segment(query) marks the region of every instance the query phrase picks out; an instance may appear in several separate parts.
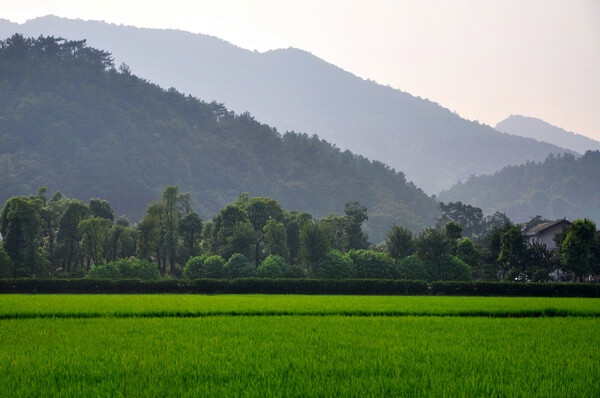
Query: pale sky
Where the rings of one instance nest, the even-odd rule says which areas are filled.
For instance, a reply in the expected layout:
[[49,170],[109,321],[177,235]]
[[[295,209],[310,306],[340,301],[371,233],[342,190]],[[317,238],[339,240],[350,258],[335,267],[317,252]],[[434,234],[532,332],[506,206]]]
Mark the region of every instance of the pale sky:
[[466,118],[493,126],[511,114],[537,117],[560,127],[600,140],[600,0],[510,0],[492,1],[476,0],[446,1],[324,0],[220,0],[146,1],[84,0],[0,0],[0,18],[22,23],[28,19],[51,14],[63,17],[99,20],[141,27],[178,29],[216,36],[244,48],[261,51],[278,48],[296,47],[307,51],[352,73],[439,103]]

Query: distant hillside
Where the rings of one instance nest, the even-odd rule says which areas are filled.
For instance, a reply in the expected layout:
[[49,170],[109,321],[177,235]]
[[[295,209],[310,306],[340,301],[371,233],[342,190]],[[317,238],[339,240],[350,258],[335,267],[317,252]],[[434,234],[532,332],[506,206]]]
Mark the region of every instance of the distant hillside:
[[600,142],[579,134],[574,133],[552,125],[542,120],[535,118],[516,115],[512,115],[496,125],[496,130],[516,135],[535,139],[541,141],[545,141],[550,143],[579,153],[583,153],[589,150],[600,150]]
[[482,208],[487,214],[498,210],[506,213],[514,221],[523,222],[536,215],[540,215],[550,219],[566,218],[570,219],[587,217],[600,224],[600,151],[589,151],[577,159],[573,155],[551,156],[541,163],[530,162],[519,166],[509,166],[494,174],[470,178],[464,183],[459,183],[447,191],[440,194],[439,199],[443,201],[464,201]]
[[6,37],[18,31],[30,35],[55,35],[73,39],[86,38],[91,46],[112,51],[117,65],[124,61],[137,74],[164,87],[173,87],[207,101],[215,100],[240,113],[248,111],[260,120],[280,130],[314,133],[344,149],[378,160],[406,173],[407,177],[429,193],[436,193],[471,175],[493,172],[508,164],[519,164],[529,160],[543,160],[551,153],[564,153],[564,148],[498,132],[490,127],[466,120],[437,104],[379,84],[361,79],[304,51],[293,49],[278,50],[262,53],[245,50],[213,37],[172,30],[141,29],[98,22],[44,17],[20,25],[0,21],[0,35]]
[[196,209],[206,219],[244,192],[272,197],[280,201],[285,208],[308,211],[320,218],[332,212],[343,213],[344,202],[358,200],[369,208],[369,232],[374,243],[380,241],[394,222],[416,230],[434,223],[438,211],[436,202],[388,166],[339,149],[315,137],[290,133],[282,136],[269,126],[259,123],[249,114],[236,115],[217,103],[205,103],[172,89],[167,91],[135,76],[125,69],[115,70],[108,53],[87,47],[81,42],[62,42],[51,38],[27,39],[16,35],[0,44],[0,204],[12,195],[33,193],[41,186],[83,199],[98,197],[109,199],[117,212],[138,220],[148,202],[159,196],[166,185],[179,185],[182,192],[189,191],[196,200]]

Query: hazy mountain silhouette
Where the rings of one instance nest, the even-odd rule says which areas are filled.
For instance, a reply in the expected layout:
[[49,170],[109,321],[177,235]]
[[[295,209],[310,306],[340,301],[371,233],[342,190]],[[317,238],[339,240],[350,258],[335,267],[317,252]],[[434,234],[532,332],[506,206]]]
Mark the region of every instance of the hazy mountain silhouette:
[[457,184],[447,191],[440,193],[439,199],[446,202],[463,201],[481,208],[488,214],[497,211],[505,212],[513,221],[524,222],[537,215],[552,219],[566,218],[571,219],[586,217],[600,223],[600,151],[587,151],[584,155],[579,157],[569,154],[561,156],[550,156],[543,162],[530,162],[517,166],[508,166],[491,175],[485,175],[469,178],[466,182]]
[[11,196],[33,194],[41,186],[84,200],[94,197],[108,198],[117,212],[139,220],[149,202],[159,196],[166,185],[178,185],[182,192],[189,192],[196,201],[194,207],[206,220],[243,193],[276,198],[286,209],[307,211],[320,218],[334,212],[343,214],[345,202],[357,200],[369,208],[369,221],[367,229],[373,242],[382,241],[392,224],[403,225],[415,231],[434,223],[438,212],[437,202],[388,166],[339,149],[315,136],[291,133],[281,135],[275,130],[257,121],[248,113],[237,115],[218,104],[202,102],[191,96],[185,96],[173,89],[165,90],[132,74],[125,68],[115,69],[106,53],[87,47],[80,42],[63,42],[51,38],[29,39],[16,35],[0,45],[0,205]]
[[238,112],[248,111],[259,119],[283,131],[292,130],[316,134],[340,147],[386,163],[404,172],[408,178],[429,193],[436,193],[471,175],[493,172],[508,164],[517,164],[529,160],[544,160],[549,153],[561,153],[566,150],[553,145],[498,132],[490,127],[466,120],[433,102],[355,76],[304,51],[290,48],[262,53],[247,51],[214,37],[173,30],[142,29],[99,22],[64,19],[48,16],[19,25],[5,21],[0,22],[0,35],[6,37],[18,31],[26,35],[54,35],[76,40],[85,38],[91,46],[112,52],[117,63],[126,62],[136,74],[165,87],[173,87],[208,101],[215,100]]
[[559,127],[554,126],[540,119],[518,115],[512,115],[500,122],[496,125],[496,129],[503,132],[548,142],[561,147],[566,148],[579,153],[583,153],[589,150],[600,150],[600,142],[579,134],[567,131]]

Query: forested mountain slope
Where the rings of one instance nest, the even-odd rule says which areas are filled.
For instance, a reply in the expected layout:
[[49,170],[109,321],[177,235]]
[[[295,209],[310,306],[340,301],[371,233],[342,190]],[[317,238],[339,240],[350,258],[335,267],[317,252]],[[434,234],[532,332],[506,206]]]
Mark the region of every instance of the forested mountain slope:
[[182,192],[190,191],[200,214],[206,219],[244,192],[276,198],[285,208],[308,211],[319,218],[333,212],[343,213],[344,202],[357,200],[369,207],[371,241],[378,242],[393,222],[415,229],[434,223],[437,212],[436,202],[388,166],[339,149],[317,137],[290,133],[281,135],[274,129],[258,122],[249,114],[236,115],[217,103],[206,103],[172,89],[167,91],[132,74],[125,69],[116,70],[108,53],[87,47],[83,42],[62,41],[50,38],[28,39],[16,35],[0,44],[0,204],[13,195],[34,193],[41,185],[76,198],[102,197],[110,200],[116,211],[138,220],[148,202],[159,196],[166,185],[178,185]]
[[600,142],[579,134],[567,131],[559,127],[554,126],[542,120],[535,118],[516,115],[513,115],[495,125],[497,130],[511,134],[532,138],[537,140],[544,141],[566,148],[579,153],[584,153],[589,150],[600,150]]
[[75,40],[86,38],[91,46],[112,51],[117,65],[124,61],[138,75],[164,87],[173,87],[207,101],[217,100],[238,113],[248,111],[260,120],[282,131],[294,130],[318,135],[341,148],[378,160],[406,173],[408,178],[429,193],[436,193],[471,175],[493,172],[508,164],[519,164],[529,160],[544,160],[549,153],[563,153],[563,149],[550,144],[497,132],[490,127],[466,120],[437,104],[385,86],[359,78],[306,52],[292,48],[261,53],[245,50],[213,37],[172,30],[141,29],[92,21],[71,20],[48,16],[32,20],[20,25],[0,20],[0,36],[7,37],[17,32],[35,36],[40,34],[60,36]]
[[464,201],[481,208],[488,213],[498,210],[504,212],[515,222],[525,221],[538,214],[550,219],[566,218],[571,219],[587,217],[598,223],[600,222],[600,151],[588,151],[581,158],[576,158],[572,155],[550,156],[542,163],[531,162],[518,166],[509,166],[494,174],[470,178],[464,183],[459,183],[447,191],[440,194],[440,201]]

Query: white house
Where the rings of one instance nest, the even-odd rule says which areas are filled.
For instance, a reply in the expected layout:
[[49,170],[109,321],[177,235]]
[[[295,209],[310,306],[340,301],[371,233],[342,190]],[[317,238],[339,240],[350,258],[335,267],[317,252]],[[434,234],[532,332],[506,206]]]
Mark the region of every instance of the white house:
[[554,237],[556,234],[561,232],[571,224],[571,222],[565,219],[542,223],[535,226],[526,231],[527,244],[537,243],[541,243],[545,244],[547,250],[553,250],[556,246],[554,241]]

